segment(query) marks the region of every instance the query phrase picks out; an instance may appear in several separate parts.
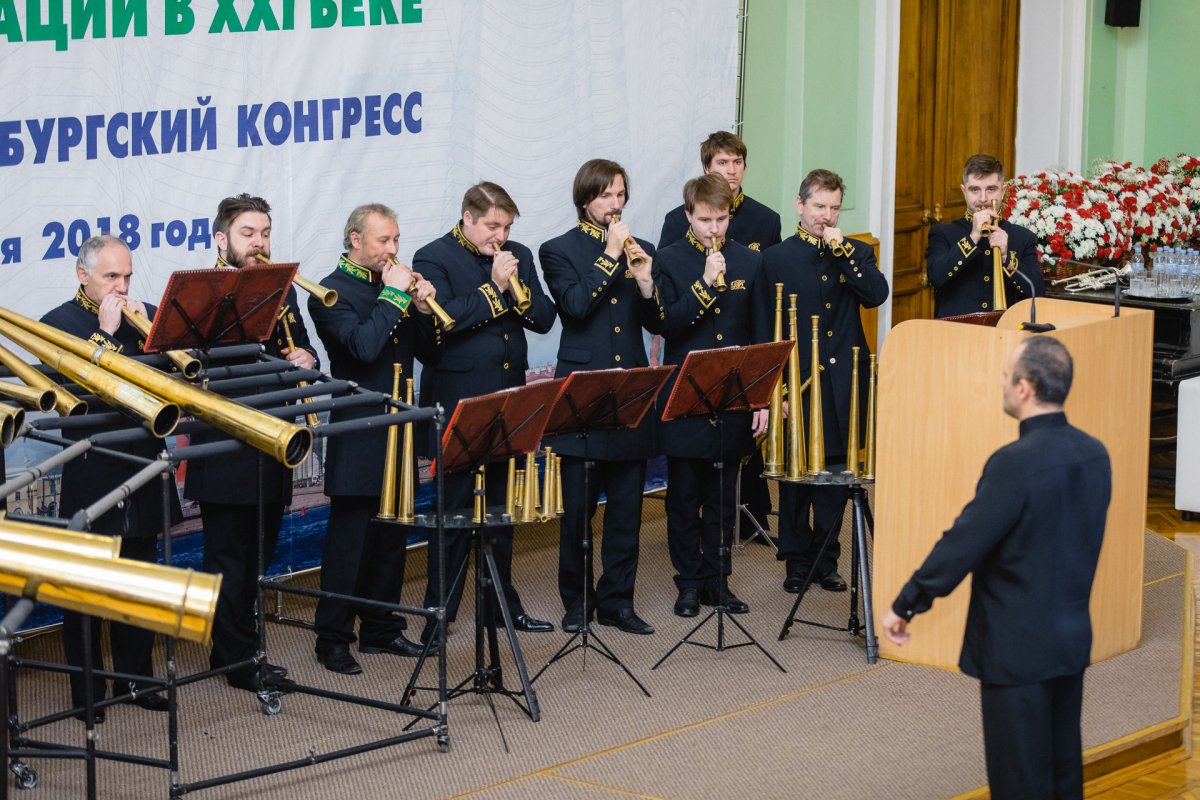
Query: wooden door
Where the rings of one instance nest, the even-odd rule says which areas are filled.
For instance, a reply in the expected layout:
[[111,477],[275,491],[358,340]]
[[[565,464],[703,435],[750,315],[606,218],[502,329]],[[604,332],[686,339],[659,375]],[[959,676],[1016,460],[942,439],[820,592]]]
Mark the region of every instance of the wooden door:
[[964,214],[965,204],[960,190],[962,166],[968,156],[980,152],[995,154],[1009,169],[1015,153],[1016,85],[1019,0],[976,2],[972,0],[902,0],[897,113],[897,140],[894,249],[892,299],[892,324],[915,318],[933,317],[933,294],[926,284],[924,257],[930,225]]

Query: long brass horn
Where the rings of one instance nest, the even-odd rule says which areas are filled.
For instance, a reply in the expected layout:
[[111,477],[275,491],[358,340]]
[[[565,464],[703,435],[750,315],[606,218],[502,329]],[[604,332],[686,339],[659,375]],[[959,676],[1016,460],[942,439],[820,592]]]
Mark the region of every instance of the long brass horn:
[[989,237],[989,246],[992,252],[993,260],[993,269],[991,279],[993,286],[993,300],[992,309],[998,311],[1007,310],[1006,285],[1006,275],[1000,250],[999,248],[990,244],[990,237],[993,230],[998,226],[1000,218],[1000,199],[993,199],[992,204],[992,211],[994,220],[991,224],[983,226],[981,231],[982,235]]
[[[330,289],[303,277],[297,272],[293,280],[294,284],[317,298],[326,307],[330,307],[338,303],[338,294],[336,290]],[[270,259],[261,252],[254,255],[259,262],[266,264],[272,263]]]
[[[771,477],[783,477],[785,467],[784,456],[782,407],[783,385],[787,378],[786,374],[781,373],[779,380],[772,392],[770,400],[764,464],[764,475]],[[775,291],[774,341],[778,342],[783,340],[783,295],[784,285],[776,282]]]
[[[516,309],[519,314],[524,314],[530,307],[532,303],[531,295],[527,286],[521,282],[518,274],[515,271],[509,280],[509,291],[513,299]],[[503,251],[501,243],[493,243],[493,249],[497,254]]]
[[[290,310],[290,306],[284,305],[280,312],[279,321],[282,324],[286,345],[289,351],[296,349],[287,318],[287,315]],[[320,421],[316,413],[310,412],[305,415],[306,424],[310,427],[318,426]],[[302,380],[297,382],[297,388],[304,388],[309,385],[307,381]],[[301,403],[310,404],[313,402],[312,397],[307,396],[302,399]]]
[[[141,418],[147,429],[160,439],[169,435],[179,422],[180,407],[125,378],[110,371],[102,365],[95,364],[45,339],[38,333],[7,321],[5,316],[6,321],[0,322],[0,332],[70,380],[96,395],[113,408],[125,409]],[[84,343],[85,347],[93,347],[102,352],[108,352],[97,345]],[[158,372],[164,380],[171,380],[164,373]],[[155,372],[152,368],[137,364],[142,368]],[[0,309],[5,314],[13,313],[4,309]],[[48,325],[43,327],[57,331]]]
[[310,429],[273,417],[257,410],[178,380],[127,357],[114,353],[4,308],[0,308],[0,319],[29,331],[63,349],[92,360],[102,368],[148,391],[177,403],[189,414],[238,439],[270,455],[288,467],[296,467],[307,458],[312,449],[313,435]]
[[812,315],[812,344],[810,369],[809,436],[809,447],[808,466],[810,474],[816,475],[825,472],[825,459],[822,396],[820,375],[821,365],[819,347],[819,316]]
[[50,549],[90,558],[114,559],[118,557],[122,540],[120,536],[111,536],[72,531],[54,527],[16,521],[8,519],[0,511],[0,542],[35,546],[46,549]]
[[510,519],[515,519],[517,503],[517,478],[516,461],[515,457],[510,457],[508,461],[506,491],[505,504],[505,513]]
[[[637,243],[631,236],[621,244],[626,255],[628,264],[631,268],[640,267],[645,260],[640,256],[633,253],[632,247]],[[612,214],[614,221],[620,221],[621,217],[621,212],[615,212]]]
[[[165,356],[171,361],[185,378],[192,380],[199,376],[202,368],[201,360],[181,350],[164,351]],[[126,307],[121,308],[124,319],[144,337],[148,336],[152,324],[148,317],[140,313],[135,312]]]
[[221,576],[126,559],[110,559],[74,554],[59,549],[0,541],[0,591],[8,594],[25,596],[65,609],[112,620],[203,644],[210,641]]
[[543,520],[548,520],[554,517],[554,505],[557,492],[556,485],[555,458],[551,448],[547,445],[544,449],[544,468],[540,515]]
[[88,413],[88,404],[60,386],[47,376],[27,364],[6,348],[0,345],[0,362],[28,387],[41,391],[51,391],[54,395],[54,410],[61,416],[71,416]]
[[25,412],[23,408],[0,403],[0,447],[7,447],[13,442],[24,426],[25,418]]
[[[401,453],[399,497],[397,519],[399,523],[412,524],[415,520],[415,506],[414,486],[415,482],[414,465],[414,427],[412,421],[404,424]],[[406,402],[410,407],[413,402],[413,379],[409,377],[406,381]]]
[[[725,292],[728,287],[724,271],[723,269],[714,279],[713,288],[716,292],[721,293]],[[709,253],[715,253],[720,252],[723,242],[721,238],[714,235],[711,248]]]
[[54,408],[55,402],[55,396],[53,391],[49,389],[35,389],[31,387],[6,381],[0,381],[0,396],[15,400],[39,411],[48,412]]
[[802,481],[807,471],[804,439],[802,398],[803,392],[799,360],[799,335],[797,315],[797,294],[790,294],[788,311],[790,336],[795,343],[789,355],[787,380],[788,384],[789,410],[787,422],[786,457],[786,481],[792,482]]
[[538,475],[535,452],[529,452],[526,456],[524,475],[524,493],[522,497],[520,522],[525,523],[537,521],[537,508],[539,504],[539,490]]
[[860,470],[859,453],[859,367],[858,356],[860,348],[856,346],[852,348],[852,369],[849,410],[846,471],[857,478]]
[[[454,328],[456,322],[433,297],[428,297],[425,301],[429,306],[432,314],[438,321],[444,331],[449,331]],[[394,266],[399,264],[398,260],[393,256],[389,258],[389,263]]]
[[877,364],[876,355],[872,354],[870,360],[868,387],[867,417],[865,439],[865,451],[863,473],[863,478],[874,479],[875,475],[876,451],[877,386]]
[[[379,519],[391,521],[396,519],[396,486],[395,482],[397,467],[397,447],[399,435],[398,426],[389,424],[387,431],[379,511],[377,515]],[[400,378],[402,371],[402,365],[396,362],[393,366],[393,384],[391,396],[393,400],[399,400],[400,384]],[[389,414],[399,413],[395,407],[389,407]]]

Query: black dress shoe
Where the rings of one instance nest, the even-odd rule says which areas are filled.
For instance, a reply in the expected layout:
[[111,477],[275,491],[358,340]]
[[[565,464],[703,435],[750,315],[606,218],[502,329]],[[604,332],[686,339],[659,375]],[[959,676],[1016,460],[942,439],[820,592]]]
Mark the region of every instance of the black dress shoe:
[[[567,611],[563,617],[561,625],[563,631],[571,633],[579,632],[583,624],[584,616],[581,608],[572,608]],[[592,616],[593,609],[589,607],[589,613],[588,615],[589,621]]]
[[316,657],[319,663],[330,671],[347,675],[353,675],[362,673],[362,667],[351,654],[348,646],[343,645],[325,649],[316,649]]
[[256,667],[248,669],[227,673],[226,678],[227,682],[231,687],[257,693],[261,691],[276,692],[283,694],[291,693],[296,688],[296,683],[289,678],[281,677],[269,672],[261,681]]
[[406,638],[402,633],[389,641],[378,643],[360,642],[358,650],[362,653],[367,654],[386,653],[406,657],[418,657],[423,651],[423,646]]
[[790,572],[783,583],[783,587],[786,592],[799,594],[804,586],[804,582],[807,570],[799,572]]
[[[724,606],[727,613],[734,614],[744,614],[749,612],[749,605],[740,599],[731,591],[726,589],[724,593]],[[717,606],[720,602],[721,596],[717,590],[701,590],[699,594],[699,599],[702,604],[708,606]]]
[[141,694],[130,701],[131,704],[146,710],[158,712],[167,712],[169,709],[169,702],[165,696],[160,694]]
[[615,627],[624,632],[633,634],[644,635],[654,634],[655,629],[635,614],[632,608],[622,608],[617,611],[615,615],[609,615],[602,612],[597,613],[597,620],[600,625]]
[[[523,613],[512,618],[514,630],[525,632],[553,632],[555,629],[551,622],[534,618],[527,614]],[[497,625],[503,628],[503,619],[497,619]]]
[[843,592],[847,590],[847,584],[844,578],[836,572],[830,572],[823,576],[819,582],[822,589],[832,592]]
[[278,678],[286,678],[288,675],[288,669],[285,667],[267,662],[263,665],[267,672]]
[[698,590],[694,588],[685,588],[680,590],[673,610],[676,615],[682,617],[693,617],[699,614],[699,603]]

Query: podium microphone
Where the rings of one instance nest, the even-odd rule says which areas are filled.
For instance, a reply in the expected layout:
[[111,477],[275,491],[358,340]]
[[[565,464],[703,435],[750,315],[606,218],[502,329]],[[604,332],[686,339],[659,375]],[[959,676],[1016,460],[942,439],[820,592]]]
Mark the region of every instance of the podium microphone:
[[1031,302],[1030,313],[1030,321],[1021,324],[1019,329],[1036,333],[1045,333],[1056,329],[1056,326],[1050,323],[1037,323],[1036,318],[1036,290],[1031,280],[1017,269],[1011,274],[1017,276],[1029,286]]

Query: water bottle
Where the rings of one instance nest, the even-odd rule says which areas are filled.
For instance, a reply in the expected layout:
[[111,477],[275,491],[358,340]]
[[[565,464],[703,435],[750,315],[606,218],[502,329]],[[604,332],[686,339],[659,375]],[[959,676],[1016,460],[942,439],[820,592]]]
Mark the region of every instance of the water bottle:
[[1145,270],[1145,262],[1140,244],[1134,246],[1133,252],[1129,259],[1128,264],[1130,268],[1131,276],[1141,276]]

